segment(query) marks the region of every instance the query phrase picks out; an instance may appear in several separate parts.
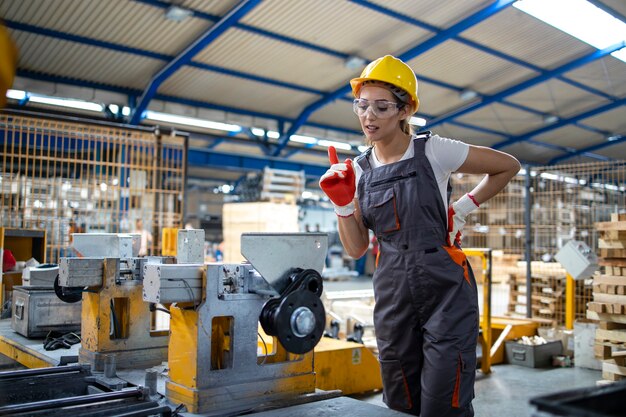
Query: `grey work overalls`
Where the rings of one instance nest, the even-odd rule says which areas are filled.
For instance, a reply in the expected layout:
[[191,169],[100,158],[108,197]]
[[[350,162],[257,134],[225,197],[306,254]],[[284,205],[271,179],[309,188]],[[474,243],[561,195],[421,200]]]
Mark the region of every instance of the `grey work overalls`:
[[476,282],[466,257],[460,249],[446,246],[447,217],[439,189],[430,164],[425,155],[425,143],[428,137],[421,136],[411,142],[415,150],[413,158],[371,169],[368,159],[370,149],[356,159],[363,170],[358,186],[360,199],[359,204],[365,226],[373,231],[378,238],[380,250],[377,268],[373,277],[375,300],[374,320],[384,387],[383,399],[390,408],[425,417],[473,416],[472,400],[476,366],[476,348],[478,333],[478,310]]

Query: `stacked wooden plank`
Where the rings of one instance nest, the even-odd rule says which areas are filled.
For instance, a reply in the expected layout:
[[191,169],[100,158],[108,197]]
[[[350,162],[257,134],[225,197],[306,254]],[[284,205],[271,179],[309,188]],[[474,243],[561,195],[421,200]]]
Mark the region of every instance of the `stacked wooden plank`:
[[593,302],[588,303],[587,317],[599,321],[594,349],[596,357],[602,361],[602,376],[604,380],[613,381],[626,379],[626,214],[613,214],[610,222],[604,222],[596,223],[596,229],[600,232],[599,245],[600,259],[599,263],[603,268],[603,274],[598,276],[594,277],[593,294]]
[[[542,326],[556,327],[564,324],[565,316],[565,303],[566,271],[559,263],[534,261],[531,264],[531,298],[532,318],[540,322]],[[526,262],[518,262],[518,271],[511,273],[509,279],[510,293],[507,315],[526,317],[526,299],[527,295],[526,284]],[[576,281],[575,297],[580,298],[584,297],[585,285],[583,281]],[[583,310],[580,315],[585,315]]]
[[260,199],[264,201],[283,202],[295,202],[300,200],[305,187],[305,176],[304,171],[298,171],[284,170],[265,167],[263,173],[263,178],[261,185]]

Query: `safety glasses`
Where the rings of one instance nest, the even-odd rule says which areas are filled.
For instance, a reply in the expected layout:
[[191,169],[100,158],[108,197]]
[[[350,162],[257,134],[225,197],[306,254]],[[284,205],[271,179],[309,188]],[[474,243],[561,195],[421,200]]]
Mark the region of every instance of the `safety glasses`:
[[400,108],[405,105],[385,100],[379,100],[371,101],[364,99],[355,99],[353,102],[353,110],[356,115],[360,116],[364,116],[370,107],[375,117],[383,119],[389,118],[395,115]]

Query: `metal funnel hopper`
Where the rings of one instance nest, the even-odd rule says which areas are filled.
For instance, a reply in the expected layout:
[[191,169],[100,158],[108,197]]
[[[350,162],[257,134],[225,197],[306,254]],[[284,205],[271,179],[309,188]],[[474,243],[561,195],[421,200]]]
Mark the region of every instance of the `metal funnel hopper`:
[[289,272],[294,268],[311,269],[315,270],[321,274],[324,267],[327,252],[328,240],[327,234],[323,233],[244,233],[241,237],[241,253],[261,276],[280,294],[286,286]]

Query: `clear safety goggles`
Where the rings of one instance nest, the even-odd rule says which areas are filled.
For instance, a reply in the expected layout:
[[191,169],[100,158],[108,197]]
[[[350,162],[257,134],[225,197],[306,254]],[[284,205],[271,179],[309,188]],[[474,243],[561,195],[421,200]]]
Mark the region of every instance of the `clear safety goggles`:
[[404,104],[383,100],[370,101],[365,99],[355,99],[353,102],[353,110],[356,115],[363,117],[370,108],[375,117],[383,119],[389,118],[395,115],[397,112]]

